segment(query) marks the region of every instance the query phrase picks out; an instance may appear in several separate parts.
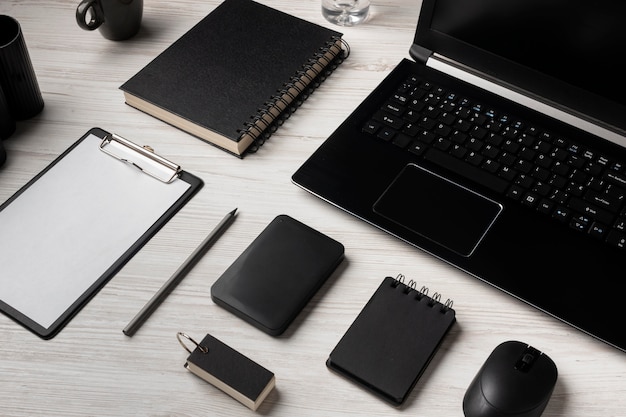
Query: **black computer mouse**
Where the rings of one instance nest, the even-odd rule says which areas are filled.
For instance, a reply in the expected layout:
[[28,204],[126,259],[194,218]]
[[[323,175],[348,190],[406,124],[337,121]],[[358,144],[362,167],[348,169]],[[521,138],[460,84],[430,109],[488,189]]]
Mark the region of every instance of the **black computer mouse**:
[[466,417],[540,417],[547,405],[555,386],[558,374],[557,367],[550,357],[529,345],[518,341],[507,341],[497,346],[487,359],[471,383],[466,392],[463,401],[463,410]]

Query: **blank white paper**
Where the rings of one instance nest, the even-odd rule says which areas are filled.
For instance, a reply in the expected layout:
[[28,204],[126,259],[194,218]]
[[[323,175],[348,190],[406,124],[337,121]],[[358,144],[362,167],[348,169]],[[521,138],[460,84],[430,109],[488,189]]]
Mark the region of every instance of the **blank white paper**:
[[189,189],[190,184],[178,179],[168,185],[99,150],[101,139],[90,134],[0,213],[0,299],[43,327],[48,329],[93,284]]

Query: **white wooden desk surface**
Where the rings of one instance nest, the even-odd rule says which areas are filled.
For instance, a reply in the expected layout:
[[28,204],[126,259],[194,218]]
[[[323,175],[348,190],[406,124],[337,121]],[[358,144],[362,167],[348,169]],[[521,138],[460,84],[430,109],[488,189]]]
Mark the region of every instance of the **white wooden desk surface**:
[[[373,0],[371,19],[359,28],[340,28],[352,48],[351,56],[254,156],[238,159],[126,105],[119,86],[215,7],[219,0],[146,0],[142,32],[126,42],[113,42],[77,26],[74,15],[78,0],[1,0],[0,11],[19,20],[46,104],[42,113],[31,120],[19,122],[16,133],[5,142],[9,158],[0,171],[0,201],[6,199],[90,128],[97,126],[151,147],[204,179],[205,187],[133,258],[55,338],[46,342],[2,315],[0,319],[0,416],[167,416],[252,415],[256,414],[182,368],[187,355],[176,339],[176,332],[183,331],[199,340],[208,332],[276,373],[277,386],[256,413],[260,415],[284,416],[379,415],[462,416],[461,400],[472,378],[495,345],[507,340],[522,340],[544,351],[554,359],[559,369],[558,383],[544,416],[626,416],[626,355],[401,242],[306,193],[290,182],[291,175],[331,132],[403,57],[407,57],[417,19],[417,0]],[[458,320],[403,408],[396,409],[326,369],[325,362],[329,353],[385,276],[402,274],[454,300]],[[214,304],[210,298],[210,286],[276,214],[288,214],[344,243],[347,252],[343,263],[282,337],[267,336]],[[122,334],[124,327],[229,210],[239,208],[238,218],[132,339]],[[328,27],[320,12],[320,0],[262,0],[261,2]],[[579,308],[602,308],[602,288],[595,288],[589,278],[589,303]]]

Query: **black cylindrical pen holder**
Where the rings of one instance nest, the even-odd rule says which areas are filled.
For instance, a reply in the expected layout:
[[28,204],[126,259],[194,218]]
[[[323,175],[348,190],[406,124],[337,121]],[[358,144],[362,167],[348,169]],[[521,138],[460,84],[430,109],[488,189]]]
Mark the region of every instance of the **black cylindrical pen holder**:
[[12,115],[5,97],[1,85],[0,87],[0,143],[3,139],[7,139],[15,131],[16,127],[15,120]]
[[43,109],[44,103],[19,22],[10,16],[0,14],[0,84],[12,116],[16,120],[23,120],[35,116]]

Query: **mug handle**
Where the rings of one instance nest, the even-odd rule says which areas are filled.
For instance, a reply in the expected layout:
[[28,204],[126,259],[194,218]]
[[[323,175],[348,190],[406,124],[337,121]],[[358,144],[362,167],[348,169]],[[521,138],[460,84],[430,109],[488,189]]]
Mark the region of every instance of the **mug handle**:
[[[82,29],[87,30],[94,30],[98,28],[104,21],[104,17],[102,9],[99,0],[83,0],[78,4],[76,11],[76,20],[78,24]],[[91,8],[91,14],[90,19],[87,23],[86,18],[88,13]]]

